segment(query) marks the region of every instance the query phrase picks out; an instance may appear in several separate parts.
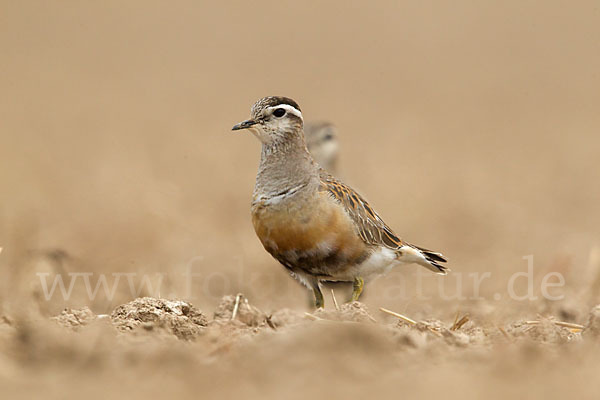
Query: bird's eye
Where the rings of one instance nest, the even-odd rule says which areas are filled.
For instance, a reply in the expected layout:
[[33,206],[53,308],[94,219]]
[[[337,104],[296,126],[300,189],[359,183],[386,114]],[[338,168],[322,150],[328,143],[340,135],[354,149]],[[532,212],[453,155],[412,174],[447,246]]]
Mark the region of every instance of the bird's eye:
[[274,110],[273,114],[274,116],[279,118],[284,116],[286,112],[283,108],[279,108],[275,110]]
[[332,134],[326,134],[323,139],[323,141],[328,141],[333,139],[334,138]]

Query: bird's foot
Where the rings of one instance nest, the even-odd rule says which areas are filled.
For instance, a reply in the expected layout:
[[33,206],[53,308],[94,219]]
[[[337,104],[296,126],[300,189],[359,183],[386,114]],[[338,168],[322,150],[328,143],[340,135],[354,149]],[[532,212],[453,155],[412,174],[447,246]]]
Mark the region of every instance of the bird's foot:
[[313,288],[313,290],[315,298],[315,306],[317,309],[320,308],[324,308],[324,298],[322,293],[319,287],[317,286]]
[[364,286],[364,282],[363,278],[359,277],[354,278],[353,286],[353,290],[351,300],[351,302],[355,301],[359,301],[358,300],[363,290]]

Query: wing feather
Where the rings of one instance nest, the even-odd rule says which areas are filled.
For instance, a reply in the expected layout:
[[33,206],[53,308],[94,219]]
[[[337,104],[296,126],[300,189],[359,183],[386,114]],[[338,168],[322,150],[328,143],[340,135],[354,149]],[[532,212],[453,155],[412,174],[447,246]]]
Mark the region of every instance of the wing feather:
[[321,185],[321,190],[326,192],[342,205],[351,219],[355,222],[359,235],[364,242],[374,245],[381,245],[394,250],[398,249],[404,244],[401,239],[397,237],[391,229],[372,208],[365,199],[351,188],[335,178],[322,169],[320,173]]

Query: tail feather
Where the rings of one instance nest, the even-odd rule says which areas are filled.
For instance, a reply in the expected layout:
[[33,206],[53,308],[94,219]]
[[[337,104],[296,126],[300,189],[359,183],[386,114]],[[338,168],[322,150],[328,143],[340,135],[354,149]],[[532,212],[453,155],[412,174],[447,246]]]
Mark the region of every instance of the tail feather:
[[441,253],[432,251],[418,246],[413,246],[425,254],[426,257],[438,262],[447,262],[447,260]]
[[447,263],[447,259],[440,253],[416,246],[406,244],[399,249],[403,255],[398,259],[408,262],[416,263],[423,266],[436,273],[446,275],[449,270],[449,268],[441,263]]

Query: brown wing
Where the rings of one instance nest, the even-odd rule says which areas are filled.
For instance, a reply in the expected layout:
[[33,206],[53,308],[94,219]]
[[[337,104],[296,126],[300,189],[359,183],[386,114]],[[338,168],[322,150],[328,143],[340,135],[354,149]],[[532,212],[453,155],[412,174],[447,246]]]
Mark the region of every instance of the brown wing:
[[369,244],[378,245],[382,245],[391,249],[397,249],[404,244],[393,232],[370,206],[367,201],[351,188],[338,180],[323,170],[320,171],[321,190],[327,192],[344,207],[348,214],[356,224],[358,228],[358,232],[363,241]]

